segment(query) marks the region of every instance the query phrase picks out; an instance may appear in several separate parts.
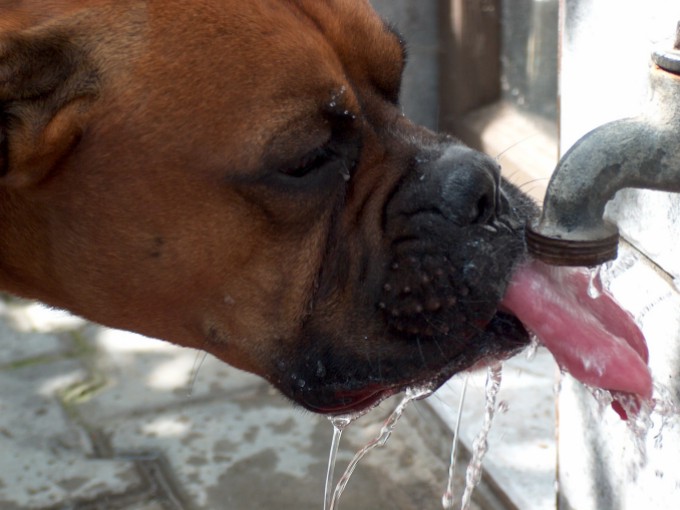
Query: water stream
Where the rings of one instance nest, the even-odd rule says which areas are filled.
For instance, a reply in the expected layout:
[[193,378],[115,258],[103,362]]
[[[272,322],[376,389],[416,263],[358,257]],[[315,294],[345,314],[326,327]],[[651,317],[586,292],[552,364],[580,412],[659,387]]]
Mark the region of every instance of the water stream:
[[466,486],[462,497],[461,510],[469,510],[471,502],[472,493],[481,480],[482,474],[482,465],[483,459],[488,449],[488,437],[497,408],[497,398],[502,378],[502,363],[497,363],[488,368],[486,384],[485,388],[486,394],[485,411],[484,422],[481,430],[473,442],[472,458],[468,466],[466,474]]
[[469,375],[467,375],[464,381],[461,393],[457,415],[456,423],[452,445],[448,475],[447,487],[445,492],[442,497],[442,505],[445,510],[449,510],[453,508],[455,495],[454,488],[454,478],[457,461],[458,446],[460,442],[460,428],[463,408],[469,379]]
[[601,278],[602,272],[602,266],[597,266],[590,269],[589,280],[587,291],[588,296],[592,299],[598,299],[602,294],[603,290],[603,286]]
[[333,426],[333,435],[329,457],[327,473],[325,485],[324,504],[324,510],[328,510],[331,508],[333,495],[332,489],[333,485],[335,467],[337,462],[337,455],[342,434],[346,427],[356,418],[350,415],[343,415],[339,416],[328,417]]
[[607,411],[614,401],[618,401],[628,417],[625,423],[631,435],[637,458],[630,467],[630,477],[635,480],[640,469],[644,468],[647,463],[647,440],[650,432],[655,429],[654,441],[656,449],[662,447],[664,429],[680,414],[680,410],[674,402],[669,389],[658,383],[654,384],[654,397],[649,401],[641,400],[633,395],[585,386],[591,394],[598,405],[598,411],[600,415]]
[[[391,414],[385,421],[377,437],[371,441],[356,453],[354,457],[348,465],[344,473],[338,482],[332,495],[328,494],[328,488],[326,497],[331,501],[325,506],[326,510],[337,510],[339,507],[339,500],[346,487],[347,484],[359,462],[363,459],[365,455],[375,448],[384,446],[388,440],[407,406],[414,400],[424,398],[432,394],[432,388],[428,387],[422,387],[420,388],[411,388],[406,391],[404,396],[399,404]],[[332,480],[336,456],[333,452],[334,447],[337,451],[337,445],[333,444],[329,461],[328,477],[327,484],[332,483]],[[334,444],[336,435],[339,443],[341,432],[339,433],[334,433]],[[334,429],[337,430],[337,426],[334,423]],[[331,460],[334,466],[329,465]]]

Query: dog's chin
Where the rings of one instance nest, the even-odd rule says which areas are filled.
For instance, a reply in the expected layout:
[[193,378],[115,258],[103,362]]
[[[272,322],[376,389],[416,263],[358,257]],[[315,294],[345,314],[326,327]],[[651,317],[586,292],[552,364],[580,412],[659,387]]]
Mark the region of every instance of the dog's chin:
[[445,378],[439,382],[431,381],[426,379],[422,382],[403,383],[393,385],[370,382],[363,386],[354,384],[350,386],[339,384],[315,388],[310,391],[287,391],[282,388],[282,392],[296,404],[314,413],[332,416],[359,416],[369,411],[388,398],[409,388],[424,387],[435,389],[445,382]]
[[402,390],[398,387],[382,387],[379,385],[369,385],[358,389],[328,388],[327,391],[330,396],[323,396],[320,398],[309,395],[302,401],[296,402],[314,413],[324,414],[332,416],[347,415],[360,415],[368,411],[376,406],[389,397]]
[[299,405],[312,412],[329,415],[357,415],[365,413],[389,397],[408,389],[426,389],[434,391],[458,373],[488,365],[496,361],[506,359],[523,349],[529,344],[529,335],[515,317],[503,312],[498,312],[483,332],[464,342],[459,342],[454,338],[441,338],[429,345],[417,345],[405,338],[387,338],[383,340],[385,346],[399,342],[402,346],[397,353],[394,349],[377,364],[332,348],[326,349],[324,357],[308,353],[294,366],[286,367],[286,375],[273,382],[284,395]]
[[477,363],[470,367],[461,368],[455,360],[436,373],[426,373],[423,377],[392,384],[387,383],[369,382],[362,386],[353,384],[349,386],[339,384],[321,388],[308,392],[294,392],[289,397],[293,399],[295,403],[314,413],[336,416],[344,415],[357,416],[365,414],[385,400],[408,389],[420,389],[434,392],[456,374],[467,370],[479,368],[488,363],[492,363],[496,359],[487,359]]

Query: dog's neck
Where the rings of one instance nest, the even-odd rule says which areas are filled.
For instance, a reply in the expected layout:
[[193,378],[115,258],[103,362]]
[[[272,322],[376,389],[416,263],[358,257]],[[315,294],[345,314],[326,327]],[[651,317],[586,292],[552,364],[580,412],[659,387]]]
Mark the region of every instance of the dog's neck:
[[49,281],[49,275],[43,270],[46,266],[44,259],[45,249],[41,247],[39,221],[37,211],[25,206],[29,203],[16,195],[0,188],[0,291],[8,292],[22,297],[37,298],[36,292],[40,282]]

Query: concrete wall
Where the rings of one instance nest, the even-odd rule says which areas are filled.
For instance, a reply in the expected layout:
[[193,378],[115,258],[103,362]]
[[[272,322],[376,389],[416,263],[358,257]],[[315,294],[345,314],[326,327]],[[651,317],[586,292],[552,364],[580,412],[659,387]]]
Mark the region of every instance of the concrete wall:
[[405,114],[414,121],[433,129],[437,129],[438,119],[438,41],[437,18],[438,0],[371,0],[372,4],[383,17],[397,28],[404,37],[407,43],[409,59],[403,78],[401,100]]
[[[561,141],[563,153],[586,132],[607,121],[638,114],[644,109],[648,99],[647,79],[652,48],[659,44],[670,48],[676,24],[680,18],[680,4],[675,0],[651,0],[644,2],[613,0],[580,0],[563,2],[566,11],[561,73]],[[559,473],[561,509],[608,510],[680,508],[680,472],[676,466],[680,455],[680,421],[676,415],[662,428],[662,418],[657,412],[652,416],[653,426],[646,438],[639,441],[610,409],[600,410],[591,395],[579,384],[566,377],[559,398]],[[668,392],[667,402],[678,407],[680,400],[680,296],[677,285],[680,275],[680,195],[629,190],[618,194],[615,202],[608,207],[608,214],[635,249],[625,249],[605,277],[619,301],[634,314],[648,341],[650,352],[650,365],[656,382]]]

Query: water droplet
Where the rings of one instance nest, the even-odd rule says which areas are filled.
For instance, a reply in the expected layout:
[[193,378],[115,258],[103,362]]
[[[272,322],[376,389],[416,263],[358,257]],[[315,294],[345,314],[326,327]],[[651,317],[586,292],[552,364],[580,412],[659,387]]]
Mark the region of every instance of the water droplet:
[[611,394],[608,390],[586,386],[598,405],[598,410],[601,415],[613,402],[613,398]]
[[405,400],[407,400],[406,404],[410,403],[413,400],[419,400],[428,397],[433,393],[434,389],[431,384],[426,384],[422,386],[416,386],[408,388],[405,393]]
[[317,362],[317,366],[316,373],[317,377],[321,378],[325,377],[326,373],[327,373],[324,364],[320,361]]
[[306,381],[303,379],[301,379],[297,381],[298,388],[299,387],[301,389],[305,388],[306,384]]
[[535,334],[530,335],[531,344],[527,347],[526,352],[526,359],[532,362],[535,358],[540,344],[538,338]]
[[454,496],[451,492],[447,491],[442,497],[442,507],[446,510],[448,510],[453,509],[455,501],[454,500]]
[[597,299],[601,297],[602,293],[602,289],[601,274],[602,266],[598,266],[590,270],[589,283],[587,291],[588,295],[591,299]]
[[672,420],[676,420],[680,415],[680,409],[676,403],[670,389],[659,384],[655,384],[654,388],[656,395],[652,402],[652,407],[655,415],[661,419],[655,439],[655,447],[661,448],[663,441],[663,433],[665,428],[667,428]]
[[338,429],[342,431],[358,418],[358,416],[352,415],[337,415],[333,416],[330,416],[329,419],[334,427],[334,428]]
[[562,386],[563,376],[564,378],[564,371],[560,370],[553,385],[553,393],[556,397],[560,394]]

